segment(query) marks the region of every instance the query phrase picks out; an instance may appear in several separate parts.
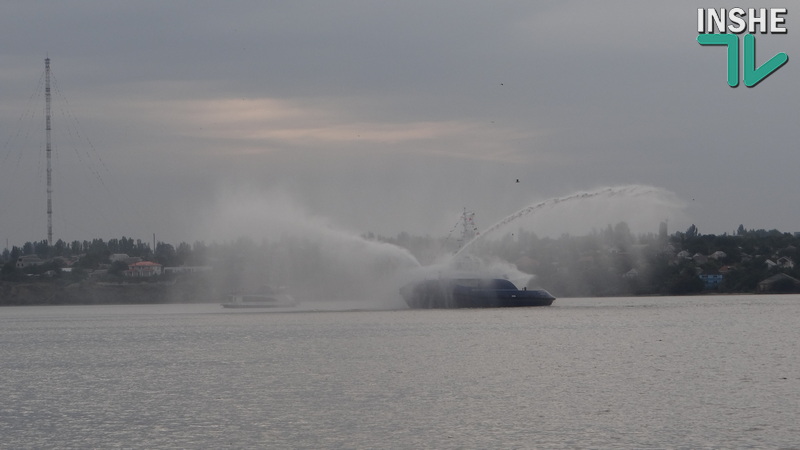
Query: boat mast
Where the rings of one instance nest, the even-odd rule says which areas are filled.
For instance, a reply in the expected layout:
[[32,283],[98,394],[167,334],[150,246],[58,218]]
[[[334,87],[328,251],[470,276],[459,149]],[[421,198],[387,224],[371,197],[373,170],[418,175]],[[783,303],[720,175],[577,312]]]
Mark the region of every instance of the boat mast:
[[467,212],[466,206],[464,207],[460,222],[462,227],[460,240],[458,240],[459,244],[459,249],[464,245],[469,242],[478,234],[478,230],[477,226],[474,221],[475,212]]
[[52,151],[51,144],[51,99],[50,76],[50,60],[48,56],[45,60],[45,73],[46,127],[46,151],[47,195],[47,215],[48,219],[47,234],[48,245],[52,245],[52,178],[51,155]]

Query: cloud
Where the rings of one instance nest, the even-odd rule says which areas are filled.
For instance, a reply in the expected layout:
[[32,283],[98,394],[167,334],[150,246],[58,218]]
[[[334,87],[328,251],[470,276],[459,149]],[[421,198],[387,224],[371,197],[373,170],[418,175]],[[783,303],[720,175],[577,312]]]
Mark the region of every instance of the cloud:
[[[141,118],[153,124],[168,124],[173,135],[225,144],[216,150],[228,157],[241,154],[269,154],[289,148],[295,151],[327,151],[332,147],[346,154],[388,152],[401,148],[407,152],[458,158],[486,160],[520,161],[519,142],[524,141],[531,143],[548,133],[544,131],[530,131],[465,120],[423,121],[408,121],[364,120],[365,113],[357,110],[349,99],[305,99],[300,101],[272,98],[241,99],[237,98],[192,99],[159,99],[131,101],[125,107],[132,109],[127,114]],[[347,105],[352,109],[336,108],[335,104]]]
[[[354,229],[386,234],[402,231],[444,233],[464,205],[478,212],[483,224],[538,199],[562,196],[596,186],[647,182],[688,198],[704,198],[703,207],[690,208],[703,231],[726,231],[739,225],[794,230],[797,222],[797,195],[782,189],[778,201],[763,201],[794,175],[800,129],[793,125],[799,91],[790,83],[797,69],[791,62],[754,89],[729,89],[724,78],[724,49],[699,46],[696,41],[696,9],[710,6],[693,0],[657,3],[625,1],[513,2],[412,1],[388,4],[346,0],[341,2],[231,2],[224,5],[184,3],[134,5],[77,0],[66,6],[23,2],[0,18],[0,35],[5,43],[0,60],[0,137],[7,139],[27,105],[37,113],[30,135],[42,134],[42,99],[29,99],[48,52],[53,60],[53,71],[75,117],[111,172],[104,180],[152,207],[164,221],[158,235],[182,236],[187,215],[201,215],[210,191],[236,181],[288,189],[301,203]],[[3,222],[21,222],[15,228],[34,238],[42,234],[21,221],[41,220],[41,160],[23,168],[0,167],[0,175],[16,195],[0,199],[0,210],[16,212]],[[799,35],[791,31],[786,36],[758,36],[759,59],[782,50],[795,57]],[[60,182],[56,211],[73,212],[83,231],[95,229],[91,205],[82,210],[68,205],[77,195]],[[16,143],[1,151],[33,158],[39,146]],[[55,179],[77,183],[91,179],[79,171],[58,172]],[[72,150],[56,135],[57,157],[68,158]],[[55,117],[54,134],[64,132],[64,120]]]

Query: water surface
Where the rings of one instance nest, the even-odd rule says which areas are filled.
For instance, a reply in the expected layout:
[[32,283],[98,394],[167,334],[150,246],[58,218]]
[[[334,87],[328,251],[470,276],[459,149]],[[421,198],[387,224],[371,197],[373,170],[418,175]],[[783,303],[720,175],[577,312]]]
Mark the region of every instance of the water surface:
[[717,296],[585,299],[558,299],[551,308],[373,311],[357,301],[338,312],[332,304],[304,304],[299,312],[230,311],[215,305],[179,305],[11,307],[0,309],[0,437],[0,448],[634,448],[797,448],[800,444],[800,365],[796,351],[800,296]]

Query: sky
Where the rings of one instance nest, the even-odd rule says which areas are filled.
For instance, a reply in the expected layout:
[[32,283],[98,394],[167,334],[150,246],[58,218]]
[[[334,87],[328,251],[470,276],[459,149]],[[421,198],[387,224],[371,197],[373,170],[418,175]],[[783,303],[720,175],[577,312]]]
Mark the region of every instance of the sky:
[[[14,245],[47,238],[43,76],[45,57],[51,58],[53,169],[53,238],[66,240],[128,237],[177,243],[219,239],[219,223],[232,205],[260,209],[258,217],[284,214],[287,201],[298,220],[318,220],[354,233],[448,235],[464,208],[475,212],[477,224],[485,228],[530,204],[609,186],[648,185],[675,195],[681,205],[680,214],[664,209],[672,233],[695,224],[702,234],[733,233],[738,226],[800,232],[799,67],[800,37],[791,5],[773,2],[623,1],[285,1],[153,1],[117,2],[76,0],[68,2],[8,1],[0,7],[0,238]],[[757,64],[782,51],[790,61],[754,88],[727,86],[725,48],[697,44],[697,8],[744,7],[789,7],[785,24],[788,34],[757,34]],[[569,227],[556,225],[533,232],[554,233]],[[592,216],[568,220],[588,224]]]

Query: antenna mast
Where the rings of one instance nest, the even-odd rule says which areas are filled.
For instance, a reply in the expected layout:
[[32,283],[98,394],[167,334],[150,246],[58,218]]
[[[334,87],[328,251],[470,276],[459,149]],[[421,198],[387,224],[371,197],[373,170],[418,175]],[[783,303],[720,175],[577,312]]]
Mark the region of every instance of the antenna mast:
[[479,234],[477,226],[474,221],[475,213],[467,211],[466,207],[464,207],[461,219],[462,232],[459,241],[459,247],[460,247],[471,241],[473,239]]
[[45,76],[46,124],[46,135],[47,189],[47,215],[48,219],[47,236],[48,245],[52,245],[52,178],[51,155],[52,151],[51,144],[51,99],[50,76],[50,60],[48,56],[45,60]]

